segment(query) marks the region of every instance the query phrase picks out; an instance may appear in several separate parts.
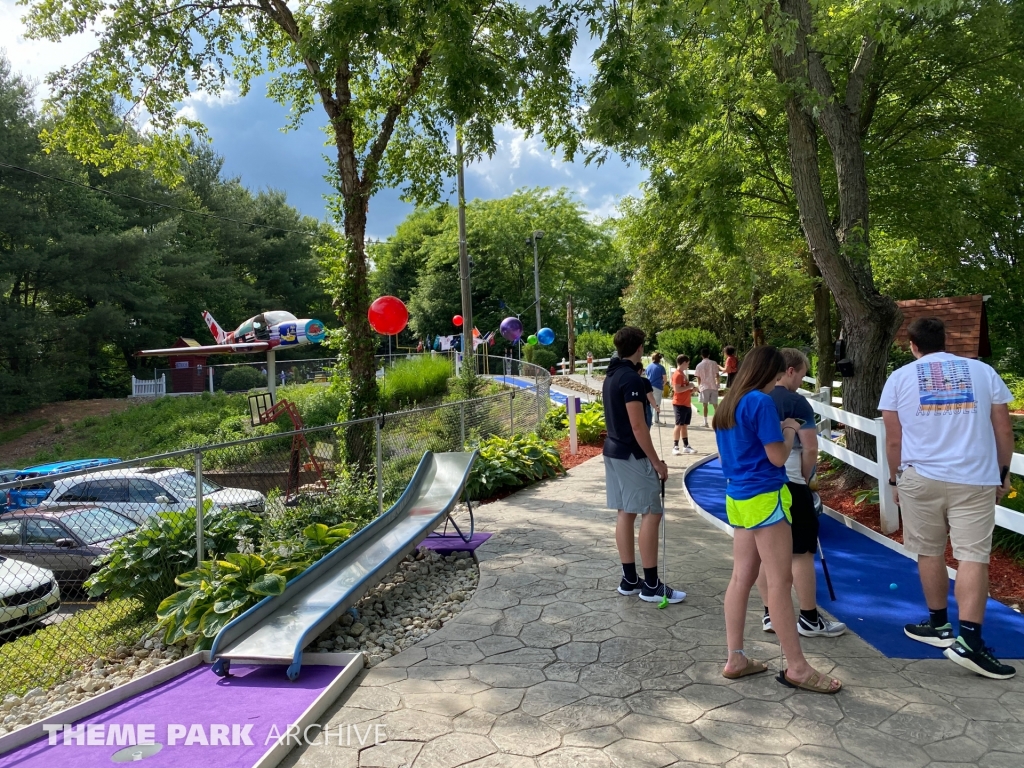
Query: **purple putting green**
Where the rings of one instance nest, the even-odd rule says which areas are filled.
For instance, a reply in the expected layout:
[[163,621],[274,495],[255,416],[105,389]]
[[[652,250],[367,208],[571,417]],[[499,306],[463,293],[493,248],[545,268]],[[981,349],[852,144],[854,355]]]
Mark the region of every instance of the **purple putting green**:
[[477,532],[470,538],[469,542],[464,541],[458,534],[451,534],[444,536],[429,536],[419,544],[419,548],[433,550],[444,556],[456,552],[473,551],[491,537],[492,533],[482,532]]
[[[140,760],[148,768],[180,768],[193,765],[207,765],[222,768],[251,768],[275,743],[274,729],[283,734],[343,670],[335,666],[303,666],[298,682],[289,682],[282,666],[232,666],[230,678],[218,678],[203,664],[165,683],[82,720],[74,725],[85,725],[83,742],[88,740],[88,726],[93,725],[93,740],[103,742],[99,745],[64,743],[66,734],[57,732],[53,746],[47,737],[1,756],[0,763],[7,768],[53,768],[62,764],[78,768],[110,768],[114,754],[125,749],[125,729],[130,725],[137,741],[141,726],[152,726],[152,740],[163,745],[157,753]],[[310,739],[318,734],[310,730]],[[211,740],[222,742],[213,746]]]

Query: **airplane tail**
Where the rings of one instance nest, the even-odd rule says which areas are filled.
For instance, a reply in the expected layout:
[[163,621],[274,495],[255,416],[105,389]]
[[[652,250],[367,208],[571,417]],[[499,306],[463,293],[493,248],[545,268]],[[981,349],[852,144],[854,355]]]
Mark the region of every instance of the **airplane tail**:
[[226,332],[222,329],[212,315],[207,311],[203,311],[202,315],[212,334],[215,340],[218,344],[222,344],[226,342],[227,336]]

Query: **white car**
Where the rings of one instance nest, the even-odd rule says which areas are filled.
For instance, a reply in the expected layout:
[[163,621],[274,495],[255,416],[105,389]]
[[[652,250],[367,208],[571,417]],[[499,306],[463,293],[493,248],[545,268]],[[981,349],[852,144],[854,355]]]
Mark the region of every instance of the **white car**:
[[[194,473],[180,468],[148,467],[136,467],[102,471],[55,481],[51,493],[39,504],[39,508],[73,506],[85,503],[98,503],[141,524],[150,516],[164,511],[183,511],[194,506],[196,485]],[[213,510],[243,508],[260,514],[264,511],[266,499],[259,491],[237,488],[225,488],[204,478],[203,483],[203,499],[212,502]]]
[[55,613],[60,607],[60,590],[52,572],[24,562],[0,557],[0,636],[6,635],[17,630],[36,624]]

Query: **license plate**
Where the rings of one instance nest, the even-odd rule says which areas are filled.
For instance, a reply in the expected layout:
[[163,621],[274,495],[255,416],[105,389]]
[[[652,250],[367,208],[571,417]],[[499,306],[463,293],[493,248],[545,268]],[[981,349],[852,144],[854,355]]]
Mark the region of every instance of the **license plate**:
[[45,601],[39,601],[28,606],[27,611],[27,615],[31,616],[35,616],[45,612],[47,608],[47,605]]

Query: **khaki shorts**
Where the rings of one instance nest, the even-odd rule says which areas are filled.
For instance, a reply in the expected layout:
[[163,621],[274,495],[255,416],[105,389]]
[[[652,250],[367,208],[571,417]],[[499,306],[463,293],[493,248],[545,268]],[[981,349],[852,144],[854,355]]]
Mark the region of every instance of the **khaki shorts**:
[[699,402],[702,404],[707,404],[718,405],[719,393],[717,389],[715,390],[704,390],[699,393]]
[[996,487],[961,484],[929,479],[922,476],[912,467],[908,467],[899,479],[898,488],[904,528],[904,544],[908,551],[919,555],[940,557],[944,555],[947,535],[952,544],[954,558],[959,561],[989,563],[995,515]]

